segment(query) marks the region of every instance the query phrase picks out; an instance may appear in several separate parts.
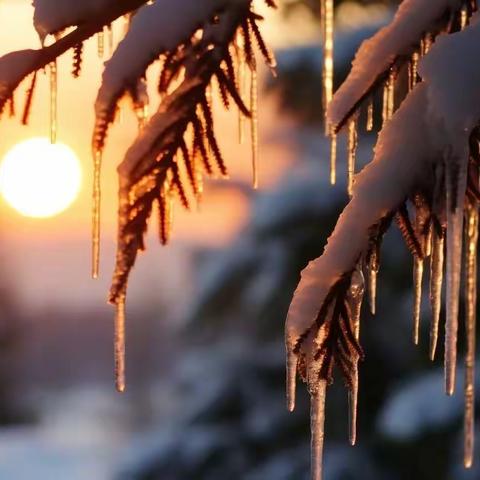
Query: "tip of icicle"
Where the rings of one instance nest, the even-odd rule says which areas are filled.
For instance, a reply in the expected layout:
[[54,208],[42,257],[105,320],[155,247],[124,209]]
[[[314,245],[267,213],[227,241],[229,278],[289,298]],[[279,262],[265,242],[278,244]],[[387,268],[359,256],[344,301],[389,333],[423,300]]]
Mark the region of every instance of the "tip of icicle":
[[125,393],[126,389],[126,388],[125,384],[116,384],[116,389],[118,393]]
[[288,398],[287,401],[287,409],[289,413],[290,413],[294,412],[295,408],[295,399]]
[[464,468],[469,469],[473,466],[473,460],[470,458],[464,460]]

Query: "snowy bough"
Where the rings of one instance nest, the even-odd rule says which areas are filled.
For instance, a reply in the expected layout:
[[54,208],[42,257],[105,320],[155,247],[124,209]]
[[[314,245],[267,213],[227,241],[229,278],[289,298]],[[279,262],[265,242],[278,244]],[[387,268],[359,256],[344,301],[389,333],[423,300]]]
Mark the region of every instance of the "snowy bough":
[[[350,442],[355,443],[360,360],[365,356],[360,344],[360,321],[363,296],[367,293],[371,310],[374,314],[382,237],[393,222],[398,226],[413,257],[414,310],[413,315],[413,341],[419,343],[422,279],[429,267],[431,304],[430,355],[433,361],[437,350],[444,269],[446,273],[445,370],[445,392],[454,394],[462,262],[465,276],[465,330],[467,338],[465,389],[465,467],[471,466],[473,459],[476,282],[480,160],[480,65],[473,60],[480,42],[480,21],[476,0],[404,0],[391,23],[360,47],[347,80],[333,96],[333,0],[321,0],[322,28],[324,37],[323,86],[327,133],[331,138],[331,182],[336,182],[336,136],[345,129],[348,137],[348,189],[351,197],[321,257],[311,262],[305,269],[289,310],[286,327],[288,409],[294,410],[296,375],[305,381],[311,396],[312,478],[321,479],[326,392],[336,366],[348,387],[350,403]],[[57,58],[68,51],[73,51],[73,76],[81,75],[82,42],[98,34],[99,54],[104,50],[105,36],[111,35],[111,23],[124,16],[128,31],[107,62],[95,106],[96,118],[92,141],[94,172],[93,199],[93,277],[98,276],[100,225],[100,169],[109,127],[115,120],[120,99],[128,95],[139,120],[139,133],[119,167],[119,218],[117,259],[109,299],[116,307],[115,335],[116,389],[125,390],[125,306],[128,278],[139,251],[143,250],[148,218],[158,216],[161,243],[168,243],[172,220],[172,202],[176,196],[186,209],[202,195],[202,177],[216,172],[226,175],[227,169],[215,135],[211,99],[213,85],[227,109],[233,103],[238,110],[240,127],[249,119],[255,180],[257,184],[256,49],[273,69],[275,63],[259,31],[260,16],[255,13],[251,0],[98,0],[80,1],[35,0],[35,25],[42,42],[42,49],[13,52],[0,59],[0,110],[13,109],[13,94],[24,78],[31,77],[21,121],[27,123],[38,71],[49,67],[51,78],[51,139],[56,140],[56,118]],[[355,176],[355,153],[360,114],[365,109],[366,130],[374,129],[374,99],[382,99],[382,126],[371,163]],[[157,87],[162,100],[157,112],[149,118],[147,111],[146,69],[155,62],[162,64]]]

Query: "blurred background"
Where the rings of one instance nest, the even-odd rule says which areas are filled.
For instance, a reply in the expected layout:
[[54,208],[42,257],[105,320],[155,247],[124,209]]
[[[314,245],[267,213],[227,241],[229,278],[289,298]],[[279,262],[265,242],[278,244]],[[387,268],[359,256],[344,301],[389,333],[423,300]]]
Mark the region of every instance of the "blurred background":
[[[98,58],[96,39],[87,43],[82,77],[73,81],[69,54],[59,62],[59,139],[78,154],[83,168],[83,187],[75,203],[61,215],[46,219],[23,218],[2,201],[0,213],[0,479],[139,480],[297,480],[309,478],[309,426],[307,393],[300,384],[298,409],[291,415],[285,409],[283,328],[288,306],[302,268],[320,253],[346,201],[345,138],[339,144],[339,182],[333,187],[328,184],[329,144],[323,136],[321,97],[321,47],[318,1],[282,0],[278,12],[266,12],[265,35],[278,56],[278,78],[264,70],[259,104],[261,153],[260,190],[252,190],[249,145],[238,145],[236,112],[217,111],[217,128],[230,168],[230,181],[209,180],[200,210],[186,214],[177,205],[173,240],[169,247],[159,247],[154,224],[146,253],[139,258],[130,282],[127,333],[128,389],[123,396],[113,392],[113,311],[105,301],[113,265],[116,227],[116,167],[136,133],[135,117],[127,110],[109,138],[103,174],[102,241],[101,279],[90,280],[90,200],[91,178],[90,140],[94,100],[104,60]],[[379,285],[378,315],[371,317],[365,310],[361,339],[367,355],[360,372],[359,439],[355,449],[348,445],[347,393],[339,380],[328,390],[325,465],[327,480],[370,479],[480,479],[480,461],[468,473],[461,467],[463,398],[460,389],[452,399],[443,396],[442,362],[429,363],[427,356],[429,308],[425,295],[421,347],[411,345],[411,259],[396,230],[386,235]],[[336,1],[336,83],[342,82],[359,43],[390,20],[397,1]],[[32,24],[32,6],[25,0],[3,0],[0,4],[0,53],[39,45]],[[48,135],[48,75],[40,75],[29,127],[21,127],[18,119],[2,119],[0,157],[21,140]],[[359,163],[369,162],[376,135],[361,133]]]

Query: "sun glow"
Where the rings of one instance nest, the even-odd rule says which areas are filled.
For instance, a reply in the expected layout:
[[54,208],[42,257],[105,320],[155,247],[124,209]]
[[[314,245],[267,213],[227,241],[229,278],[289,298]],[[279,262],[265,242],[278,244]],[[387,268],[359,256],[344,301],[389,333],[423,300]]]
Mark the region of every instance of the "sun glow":
[[81,182],[81,171],[77,155],[67,146],[60,143],[53,144],[46,138],[32,138],[16,145],[6,154],[0,166],[0,191],[8,204],[21,214],[28,217],[43,218],[55,216],[68,208],[78,195]]

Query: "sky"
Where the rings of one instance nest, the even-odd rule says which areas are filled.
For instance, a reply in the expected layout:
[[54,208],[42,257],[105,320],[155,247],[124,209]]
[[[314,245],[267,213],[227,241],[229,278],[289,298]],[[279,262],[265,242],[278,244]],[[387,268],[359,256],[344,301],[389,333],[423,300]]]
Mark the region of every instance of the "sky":
[[[85,44],[82,74],[78,80],[71,77],[72,56],[69,52],[59,60],[58,115],[58,141],[71,147],[79,158],[84,176],[78,199],[62,214],[46,219],[24,218],[0,198],[0,256],[4,275],[22,307],[28,311],[58,307],[69,308],[82,308],[86,303],[104,306],[113,267],[116,229],[117,194],[117,178],[115,169],[137,132],[136,121],[126,102],[122,107],[122,121],[116,124],[109,135],[102,174],[102,243],[101,276],[96,282],[90,279],[90,245],[92,162],[90,151],[90,138],[94,119],[93,104],[100,82],[103,62],[109,57],[99,58],[95,38]],[[217,247],[227,244],[241,229],[248,218],[251,174],[249,144],[238,145],[237,115],[217,108],[216,118],[219,137],[229,165],[231,183],[217,180],[208,185],[199,211],[184,212],[177,206],[172,246],[160,247],[156,240],[156,226],[152,225],[147,254],[141,255],[133,274],[129,296],[131,304],[158,301],[158,295],[168,297],[184,287],[190,266],[185,252],[192,246]],[[261,190],[273,185],[292,161],[291,145],[282,140],[292,123],[278,112],[274,98],[260,98],[259,116],[261,152],[260,175]],[[18,142],[34,137],[49,135],[49,77],[42,73],[38,77],[29,126],[21,126],[19,118],[1,118],[0,159]],[[38,48],[40,42],[32,25],[33,10],[29,1],[5,0],[0,3],[0,55],[22,48]],[[277,21],[271,20],[267,34],[276,46],[287,39],[278,35]],[[22,111],[28,80],[19,89],[15,97],[17,111]],[[305,29],[302,42],[316,35],[315,30]],[[161,286],[161,293],[156,289],[144,289],[145,281]],[[123,27],[121,21],[115,27],[115,38]],[[154,79],[156,71],[153,67],[148,76]],[[157,106],[153,94],[152,110]],[[289,41],[298,43],[293,36]]]

